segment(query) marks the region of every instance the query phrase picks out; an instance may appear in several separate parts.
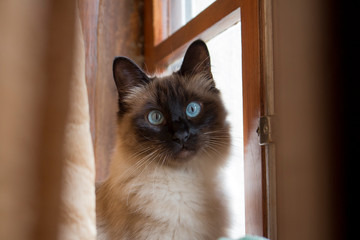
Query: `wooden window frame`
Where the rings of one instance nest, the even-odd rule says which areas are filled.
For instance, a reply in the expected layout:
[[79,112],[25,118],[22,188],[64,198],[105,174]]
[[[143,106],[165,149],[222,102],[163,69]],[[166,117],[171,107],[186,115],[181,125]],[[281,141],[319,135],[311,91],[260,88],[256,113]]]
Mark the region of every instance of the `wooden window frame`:
[[241,16],[242,61],[243,103],[244,157],[245,197],[245,226],[246,234],[254,234],[268,237],[268,216],[267,189],[264,150],[259,144],[258,139],[257,130],[259,118],[264,112],[263,101],[261,89],[260,13],[260,0],[217,0],[193,19],[171,35],[163,40],[162,21],[162,0],[150,0],[145,2],[145,47],[144,51],[145,63],[145,69],[150,73],[164,69],[171,63],[182,56],[184,52],[191,42],[197,39],[201,39],[207,41],[239,22]]

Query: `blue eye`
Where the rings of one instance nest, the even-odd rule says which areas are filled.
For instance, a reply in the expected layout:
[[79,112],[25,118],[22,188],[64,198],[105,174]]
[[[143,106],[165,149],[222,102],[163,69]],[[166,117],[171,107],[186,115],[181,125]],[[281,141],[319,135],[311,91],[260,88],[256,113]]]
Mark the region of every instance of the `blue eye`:
[[199,103],[195,102],[190,102],[187,107],[186,110],[186,112],[187,116],[192,118],[197,116],[197,114],[198,116],[201,110],[201,107]]
[[164,119],[163,115],[160,111],[156,110],[152,110],[148,115],[147,117],[149,122],[154,125],[158,125],[162,123],[163,123]]

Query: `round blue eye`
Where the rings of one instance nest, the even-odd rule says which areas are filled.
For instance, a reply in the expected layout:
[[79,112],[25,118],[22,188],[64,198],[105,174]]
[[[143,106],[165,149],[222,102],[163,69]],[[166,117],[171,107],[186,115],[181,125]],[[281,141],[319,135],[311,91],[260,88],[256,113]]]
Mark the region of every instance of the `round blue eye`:
[[197,116],[197,114],[198,116],[201,110],[201,107],[199,103],[195,102],[190,102],[187,107],[186,110],[186,112],[187,116],[192,118]]
[[147,117],[149,122],[154,125],[158,125],[162,123],[163,123],[164,119],[163,115],[160,111],[156,110],[152,110],[148,115]]

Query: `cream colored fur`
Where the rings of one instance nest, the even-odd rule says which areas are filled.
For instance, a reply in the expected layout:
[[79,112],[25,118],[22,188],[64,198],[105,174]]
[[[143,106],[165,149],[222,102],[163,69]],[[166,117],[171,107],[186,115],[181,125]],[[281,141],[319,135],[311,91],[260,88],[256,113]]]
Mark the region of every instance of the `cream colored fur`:
[[227,221],[222,198],[223,194],[219,191],[216,184],[218,180],[215,173],[218,166],[209,164],[210,159],[194,159],[179,169],[170,168],[147,162],[142,165],[131,166],[124,159],[130,158],[119,140],[114,154],[109,179],[97,187],[97,223],[99,240],[118,239],[159,239],[163,240],[170,239],[180,240],[199,239],[215,239],[226,234],[225,229]]
[[75,40],[76,44],[74,56],[74,71],[72,75],[70,94],[70,108],[66,126],[64,152],[63,190],[62,195],[61,218],[59,236],[59,240],[85,239],[87,240],[96,239],[95,214],[95,175],[94,156],[91,139],[90,128],[89,109],[85,79],[85,57],[84,42],[79,17],[77,16]]

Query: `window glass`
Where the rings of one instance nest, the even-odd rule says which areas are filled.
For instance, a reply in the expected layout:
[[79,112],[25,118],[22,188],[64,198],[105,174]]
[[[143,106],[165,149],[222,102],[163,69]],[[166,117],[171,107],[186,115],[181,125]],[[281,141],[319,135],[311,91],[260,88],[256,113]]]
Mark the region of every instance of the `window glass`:
[[169,15],[168,28],[168,35],[170,35],[176,31],[205,9],[214,2],[216,1],[214,0],[171,0],[166,2],[163,6],[166,6]]
[[240,22],[214,38],[207,43],[211,57],[212,71],[216,83],[222,94],[223,100],[228,111],[228,120],[231,124],[232,146],[232,152],[228,164],[224,170],[224,183],[227,189],[230,205],[232,224],[230,231],[230,237],[237,238],[245,234],[245,211],[244,188],[244,165],[243,132],[243,113],[242,90],[241,35],[241,31]]

